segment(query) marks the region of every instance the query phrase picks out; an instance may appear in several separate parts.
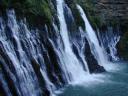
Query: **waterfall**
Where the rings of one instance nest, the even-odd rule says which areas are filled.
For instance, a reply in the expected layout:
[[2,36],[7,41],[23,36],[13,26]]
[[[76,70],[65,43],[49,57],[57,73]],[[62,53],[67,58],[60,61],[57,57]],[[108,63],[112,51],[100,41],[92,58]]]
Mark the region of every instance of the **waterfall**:
[[[60,24],[60,32],[64,45],[64,53],[62,58],[64,59],[64,62],[69,75],[70,81],[77,81],[81,80],[85,77],[86,73],[82,66],[82,65],[73,52],[70,41],[69,40],[68,30],[67,27],[64,15],[64,9],[63,9],[65,2],[64,4],[64,0],[57,0],[57,8],[58,16]],[[88,72],[88,69],[87,70]]]
[[91,47],[92,52],[95,57],[98,61],[99,65],[104,66],[108,63],[108,60],[107,59],[104,51],[100,45],[96,34],[92,27],[91,26],[88,20],[86,15],[81,7],[82,6],[77,5],[77,7],[80,12],[82,18],[83,18],[85,25],[87,37],[89,43]]
[[115,59],[118,57],[114,56],[117,54],[115,46],[119,40],[119,36],[115,36],[115,38],[110,40],[110,42],[108,38],[109,36],[105,34],[106,38],[102,39],[104,36],[99,33],[98,35],[100,39],[98,40],[97,36],[95,32],[92,28],[82,8],[77,4],[78,11],[79,10],[85,24],[86,30],[83,30],[81,26],[77,26],[76,21],[73,15],[73,10],[70,9],[64,0],[56,0],[57,5],[53,5],[56,9],[57,14],[57,18],[53,16],[53,22],[49,25],[42,26],[42,28],[37,28],[29,26],[29,24],[25,18],[23,19],[17,20],[14,10],[7,10],[7,16],[3,17],[2,15],[0,18],[0,85],[0,89],[4,90],[4,94],[8,96],[54,96],[54,92],[68,84],[80,83],[85,81],[86,77],[88,80],[91,76],[91,73],[95,73],[104,72],[104,68],[108,62],[106,49],[105,42],[106,41],[108,42],[107,47],[110,51],[111,57]]
[[[39,40],[39,34],[35,31],[33,30],[29,31],[26,25],[22,20],[20,23],[16,21],[15,13],[14,10],[11,10],[7,12],[8,18],[7,26],[1,17],[0,20],[0,43],[0,47],[3,49],[1,49],[4,53],[5,54],[0,53],[0,56],[4,59],[6,63],[4,64],[3,62],[3,65],[5,69],[8,73],[7,74],[12,80],[14,85],[10,85],[10,86],[14,86],[15,89],[12,89],[16,92],[15,95],[17,94],[19,96],[39,96],[44,93],[41,91],[41,87],[42,87],[39,83],[39,82],[43,77],[46,85],[46,89],[47,89],[51,92],[52,92],[52,88],[54,88],[54,86],[49,79],[46,68],[43,58],[41,50],[44,49],[43,46]],[[40,78],[40,80],[39,81],[38,75]],[[42,79],[42,83],[43,85],[43,81]],[[6,56],[5,58],[3,57]],[[43,86],[45,86],[44,84]]]

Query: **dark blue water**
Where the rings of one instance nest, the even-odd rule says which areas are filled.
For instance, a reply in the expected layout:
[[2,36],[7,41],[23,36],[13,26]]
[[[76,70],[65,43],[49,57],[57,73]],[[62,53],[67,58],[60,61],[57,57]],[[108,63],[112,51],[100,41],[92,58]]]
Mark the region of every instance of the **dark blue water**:
[[128,96],[128,63],[124,62],[120,62],[116,63],[112,65],[109,66],[111,66],[111,70],[108,71],[110,72],[106,72],[99,74],[94,74],[91,76],[87,76],[87,80],[86,78],[85,82],[82,82],[78,84],[72,84],[67,86],[63,89],[59,91],[57,96]]

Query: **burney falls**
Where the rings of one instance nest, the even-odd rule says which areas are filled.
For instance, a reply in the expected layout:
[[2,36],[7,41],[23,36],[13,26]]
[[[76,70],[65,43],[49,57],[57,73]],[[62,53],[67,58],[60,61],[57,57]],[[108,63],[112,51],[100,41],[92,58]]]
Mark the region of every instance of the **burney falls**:
[[128,96],[128,0],[0,0],[0,96]]

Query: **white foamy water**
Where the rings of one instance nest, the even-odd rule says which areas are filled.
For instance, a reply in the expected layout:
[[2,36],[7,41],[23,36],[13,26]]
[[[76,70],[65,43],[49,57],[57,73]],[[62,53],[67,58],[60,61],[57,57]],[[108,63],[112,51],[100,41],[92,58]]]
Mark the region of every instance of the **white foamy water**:
[[64,0],[56,0],[57,2],[57,11],[60,24],[60,33],[64,44],[64,48],[63,57],[62,56],[67,72],[68,70],[69,79],[72,81],[78,81],[83,80],[83,79],[86,75],[86,73],[82,66],[82,65],[77,58],[73,52],[73,49],[72,51],[71,45],[69,39],[68,31],[64,15],[64,10],[63,8],[65,3]]
[[109,69],[107,68],[108,66],[106,65],[110,63],[107,59],[107,57],[104,51],[104,50],[100,45],[97,37],[95,32],[89,22],[85,13],[81,7],[82,6],[77,5],[77,7],[80,12],[82,18],[83,18],[85,25],[87,36],[87,38],[91,48],[93,54],[97,60],[99,65],[103,66],[105,69]]

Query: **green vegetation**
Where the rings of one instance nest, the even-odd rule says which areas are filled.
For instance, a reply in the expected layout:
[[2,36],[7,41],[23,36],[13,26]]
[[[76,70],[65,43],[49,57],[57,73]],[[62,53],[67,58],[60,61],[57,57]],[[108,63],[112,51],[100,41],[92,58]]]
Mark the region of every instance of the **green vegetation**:
[[118,46],[118,51],[120,56],[127,60],[128,60],[128,26],[123,26],[124,31],[123,29],[124,33],[125,32],[123,35],[122,37],[121,35],[121,40],[119,42],[117,48]]
[[88,18],[94,28],[96,28],[98,25],[98,27],[102,25],[102,23],[100,18],[97,14],[96,16],[95,9],[95,8],[93,0],[75,0],[76,2],[77,3],[81,5],[87,15]]
[[7,9],[15,9],[16,13],[18,16],[18,17],[22,18],[20,17],[26,17],[27,19],[30,23],[30,24],[37,25],[47,24],[51,23],[52,17],[52,12],[50,8],[49,4],[47,0],[2,0],[0,4],[0,9],[1,7],[2,11],[5,11]]
[[71,9],[73,13],[73,15],[76,21],[76,23],[78,26],[82,26],[84,29],[84,26],[85,28],[84,23],[81,17],[79,12],[76,7],[76,4],[78,4],[83,8],[86,13],[89,20],[94,28],[98,27],[96,26],[101,26],[102,24],[102,23],[99,17],[97,16],[96,16],[95,12],[95,8],[92,0],[66,0],[66,2],[69,6]]
[[116,18],[112,18],[111,16],[111,20],[104,20],[107,18],[102,18],[104,17],[100,16],[100,13],[97,13],[97,9],[95,5],[95,1],[93,0],[66,0],[67,5],[68,4],[72,11],[76,21],[77,25],[80,26],[84,27],[83,22],[81,19],[80,15],[76,7],[76,4],[79,4],[84,10],[87,16],[93,27],[94,28],[98,28],[96,27],[100,28],[104,27],[108,25],[109,26],[114,26],[114,27],[118,25],[119,23],[119,22]]
[[[42,26],[43,24],[47,24],[47,25],[51,24],[52,18],[53,13],[54,15],[53,9],[51,9],[50,5],[49,0],[1,0],[0,3],[0,9],[2,9],[2,11],[6,11],[6,9],[11,9],[11,8],[15,9],[16,13],[18,17],[19,18],[26,17],[28,22],[29,22],[29,24],[36,26]],[[81,17],[79,12],[76,7],[76,3],[77,4],[81,5],[84,10],[85,11],[87,15],[89,20],[94,28],[99,27],[103,25],[104,25],[104,23],[99,16],[95,14],[95,9],[93,0],[65,0],[68,5],[71,9],[76,22],[77,26],[82,26],[84,29],[84,23]],[[112,24],[115,24],[115,22],[112,22]]]

